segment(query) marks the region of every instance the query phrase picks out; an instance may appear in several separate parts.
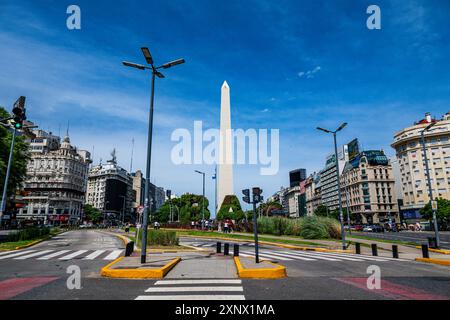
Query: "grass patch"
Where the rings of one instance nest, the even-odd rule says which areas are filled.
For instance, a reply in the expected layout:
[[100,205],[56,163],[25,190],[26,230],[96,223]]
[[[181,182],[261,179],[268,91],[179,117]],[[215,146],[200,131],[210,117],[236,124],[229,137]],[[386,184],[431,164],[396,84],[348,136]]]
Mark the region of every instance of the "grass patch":
[[0,243],[0,251],[10,250],[14,250],[18,247],[25,246],[37,241],[48,239],[57,234],[62,232],[63,231],[58,228],[51,228],[48,234],[44,234],[40,236],[35,237],[31,239],[23,240],[11,241]]
[[[193,236],[200,236],[217,237],[234,239],[239,240],[252,240],[254,239],[253,235],[249,235],[225,234],[214,232],[206,232],[191,230],[177,230],[177,235],[180,236],[186,235]],[[321,246],[321,244],[305,241],[288,239],[278,238],[266,237],[259,235],[258,239],[261,241],[274,242],[274,243],[291,244],[303,245],[314,246]]]

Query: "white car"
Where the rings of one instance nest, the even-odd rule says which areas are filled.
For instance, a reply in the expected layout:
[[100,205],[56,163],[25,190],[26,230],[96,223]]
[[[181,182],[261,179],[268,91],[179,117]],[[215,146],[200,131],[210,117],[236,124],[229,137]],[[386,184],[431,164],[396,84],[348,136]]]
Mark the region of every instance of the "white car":
[[372,232],[373,230],[372,226],[367,226],[363,228],[363,232]]

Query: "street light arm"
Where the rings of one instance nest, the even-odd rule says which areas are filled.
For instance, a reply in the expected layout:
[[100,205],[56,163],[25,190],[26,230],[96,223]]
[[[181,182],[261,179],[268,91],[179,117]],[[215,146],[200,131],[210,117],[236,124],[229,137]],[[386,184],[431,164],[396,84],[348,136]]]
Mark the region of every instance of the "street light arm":
[[327,133],[334,133],[332,131],[319,127],[318,127],[315,129],[326,132]]

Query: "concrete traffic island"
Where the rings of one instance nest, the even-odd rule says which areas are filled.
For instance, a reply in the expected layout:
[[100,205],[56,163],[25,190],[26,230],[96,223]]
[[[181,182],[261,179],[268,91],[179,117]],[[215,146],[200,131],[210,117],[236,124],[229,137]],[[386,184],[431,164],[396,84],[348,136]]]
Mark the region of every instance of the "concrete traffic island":
[[121,257],[115,260],[101,269],[101,276],[105,277],[116,278],[150,279],[161,279],[177,264],[181,261],[181,257],[177,256],[177,253],[170,253],[166,254],[156,254],[148,255],[146,264],[141,264],[139,255],[136,255],[128,257]]
[[240,278],[266,279],[274,279],[283,278],[287,276],[286,267],[267,261],[260,261],[260,263],[256,263],[253,258],[244,258],[234,257],[234,261],[237,269],[238,274]]

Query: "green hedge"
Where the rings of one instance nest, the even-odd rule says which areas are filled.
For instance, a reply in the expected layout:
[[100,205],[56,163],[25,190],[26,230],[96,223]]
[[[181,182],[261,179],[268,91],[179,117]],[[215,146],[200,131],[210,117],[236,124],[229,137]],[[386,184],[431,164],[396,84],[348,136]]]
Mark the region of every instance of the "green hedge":
[[7,240],[7,242],[14,242],[27,240],[31,240],[45,236],[50,234],[50,228],[39,228],[33,227],[31,228],[27,228],[14,233],[8,235]]
[[[147,237],[147,243],[150,245],[171,246],[175,246],[179,244],[179,239],[176,234],[176,231],[158,230],[148,230]],[[142,239],[142,230],[140,230],[140,239]]]
[[261,233],[277,235],[283,235],[300,236],[306,239],[340,238],[340,225],[337,220],[330,218],[314,216],[296,219],[290,219],[279,217],[262,217],[258,219],[258,231]]

